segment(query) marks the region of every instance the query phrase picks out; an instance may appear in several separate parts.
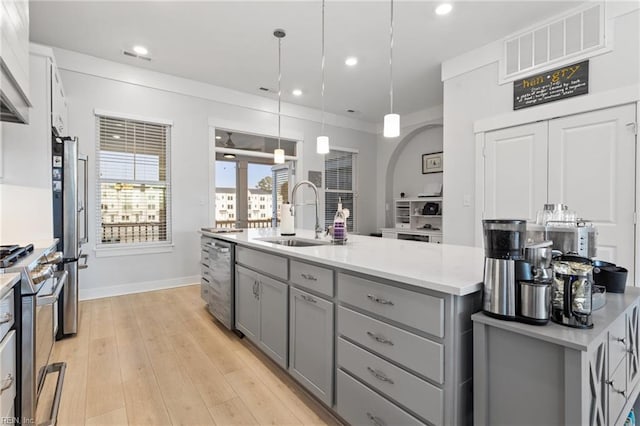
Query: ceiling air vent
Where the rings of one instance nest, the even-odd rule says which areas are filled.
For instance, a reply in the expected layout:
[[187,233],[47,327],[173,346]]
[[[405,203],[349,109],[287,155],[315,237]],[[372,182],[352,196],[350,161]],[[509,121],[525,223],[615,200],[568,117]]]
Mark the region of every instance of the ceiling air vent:
[[122,51],[123,55],[139,59],[147,61],[151,61],[151,57],[147,56],[139,55],[134,52],[125,50]]
[[591,57],[607,49],[605,38],[605,27],[604,6],[602,2],[595,3],[591,2],[586,5],[572,11],[563,17],[505,39],[503,54],[500,64],[501,77],[499,82],[504,83],[512,81],[529,74]]

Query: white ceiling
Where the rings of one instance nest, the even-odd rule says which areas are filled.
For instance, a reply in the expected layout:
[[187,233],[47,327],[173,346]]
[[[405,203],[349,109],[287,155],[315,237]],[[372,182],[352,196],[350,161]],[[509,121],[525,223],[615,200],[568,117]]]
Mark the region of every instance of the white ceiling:
[[[255,94],[275,95],[258,91],[259,86],[277,89],[277,43],[272,34],[275,28],[284,28],[288,33],[283,42],[283,100],[320,109],[320,67],[321,1],[272,1],[150,2],[114,1],[106,2],[84,1],[30,1],[30,9],[32,41]],[[437,16],[432,12],[439,1],[395,1],[394,89],[395,111],[404,114],[442,104],[441,62],[505,36],[582,3],[562,1],[512,1],[455,1],[453,12],[447,16]],[[388,83],[389,3],[385,1],[335,1],[326,3],[326,87],[325,98],[327,111],[379,123],[389,107]],[[149,62],[123,56],[122,51],[136,44],[147,46],[153,59]],[[354,69],[344,66],[344,59],[350,55],[358,56],[359,63]],[[301,88],[305,94],[299,98],[291,95],[292,88]],[[354,109],[357,113],[347,113],[346,109]]]

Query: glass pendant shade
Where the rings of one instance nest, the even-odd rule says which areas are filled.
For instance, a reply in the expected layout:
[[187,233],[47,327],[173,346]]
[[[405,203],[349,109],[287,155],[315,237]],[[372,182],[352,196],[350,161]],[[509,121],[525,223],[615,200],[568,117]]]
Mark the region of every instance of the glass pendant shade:
[[328,136],[318,136],[317,139],[317,146],[316,146],[318,155],[319,154],[328,154],[330,151],[329,143],[329,139]]
[[274,150],[274,163],[277,164],[284,164],[285,162],[285,153],[284,149],[281,149],[279,148]]
[[384,116],[384,126],[383,133],[384,137],[391,138],[398,137],[400,134],[400,115],[391,113]]

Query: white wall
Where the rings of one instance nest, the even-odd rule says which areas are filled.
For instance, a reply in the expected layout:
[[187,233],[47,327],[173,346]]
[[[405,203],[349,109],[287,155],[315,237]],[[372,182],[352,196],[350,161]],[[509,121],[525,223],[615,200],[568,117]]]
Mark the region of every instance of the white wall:
[[[91,220],[89,229],[90,268],[82,272],[81,297],[86,298],[197,282],[199,273],[199,228],[208,225],[208,191],[209,125],[217,123],[236,123],[244,129],[253,128],[255,133],[275,134],[276,117],[272,112],[254,108],[242,107],[199,97],[139,84],[148,71],[111,63],[105,65],[119,71],[110,77],[80,70],[78,63],[108,62],[65,51],[60,54],[56,51],[63,83],[69,99],[69,131],[80,138],[80,150],[90,156],[89,177],[89,217],[96,218],[95,169],[95,126],[94,109],[173,121],[172,135],[173,247],[172,252],[95,258],[96,220]],[[333,144],[359,150],[358,178],[360,194],[358,219],[360,231],[365,232],[375,229],[375,218],[368,214],[376,205],[375,187],[369,183],[375,181],[376,150],[374,134],[330,125],[327,129]],[[321,127],[318,122],[289,116],[282,119],[283,134],[301,134],[304,140],[302,153],[304,168],[298,172],[306,177],[308,170],[323,170],[323,157],[315,154],[315,139]],[[305,224],[308,228],[313,222],[306,214]],[[94,68],[84,67],[89,71]]]
[[[575,110],[575,105],[586,104],[597,96],[614,90],[628,87],[636,90],[640,81],[640,10],[626,11],[608,22],[614,29],[613,51],[590,59],[589,94],[574,98],[513,112],[512,107],[513,84],[498,85],[498,58],[501,51],[499,42],[480,49],[484,56],[471,51],[466,57],[456,58],[443,64],[444,92],[444,212],[443,222],[445,243],[473,245],[475,228],[475,161],[476,143],[473,126],[480,120],[498,116],[515,124],[521,117],[523,123],[533,114],[543,114],[550,111],[561,111],[554,116],[561,115],[562,105],[571,105]],[[468,58],[469,70],[457,74],[451,70],[462,65]],[[476,63],[479,56],[484,61],[480,64]],[[465,198],[470,202],[466,206]]]
[[[83,247],[89,255],[89,269],[81,271],[80,298],[89,298],[113,295],[199,282],[199,262],[200,254],[198,229],[208,225],[209,127],[221,123],[257,133],[272,135],[277,133],[277,119],[274,100],[227,90],[193,81],[123,65],[64,50],[54,49],[69,104],[69,133],[79,137],[81,152],[89,155],[89,201],[96,201],[95,136],[95,109],[173,122],[171,167],[173,198],[173,246],[170,252],[104,257],[95,257],[97,205],[89,202],[89,244]],[[4,176],[0,190],[1,236],[20,241],[51,237],[50,159],[49,154],[50,135],[46,130],[41,136],[30,138],[24,135],[13,140],[3,137]],[[375,231],[375,218],[368,213],[376,206],[375,175],[376,153],[375,125],[328,114],[326,127],[333,145],[357,150],[359,154],[358,180],[360,193],[358,222],[361,232]],[[310,170],[324,170],[323,157],[315,154],[315,138],[320,132],[320,112],[307,108],[283,104],[282,135],[294,134],[303,139],[301,156],[304,167],[298,171],[298,180]],[[13,204],[26,205],[35,215],[25,219],[24,214],[5,203],[9,199]],[[34,221],[45,227],[34,232],[27,226],[12,228],[16,222],[27,223]],[[304,227],[312,228],[312,214],[305,214]],[[44,88],[34,87],[33,93]]]
[[393,194],[394,198],[398,198],[400,193],[404,192],[407,197],[416,197],[419,193],[423,193],[425,189],[425,185],[431,183],[442,183],[443,173],[426,174],[422,174],[422,154],[442,151],[443,143],[443,131],[442,127],[434,127],[423,130],[411,137],[404,146],[398,157],[393,174]]
[[[394,175],[397,167],[415,168],[410,164],[415,163],[415,159],[404,160],[401,162],[397,160],[408,143],[427,126],[442,124],[442,117],[443,111],[442,104],[428,109],[401,117],[401,133],[399,137],[390,139],[382,136],[382,128],[378,129],[377,141],[376,176],[376,229],[392,226],[393,216],[392,200],[400,196],[394,189]],[[421,167],[416,169],[421,175]]]
[[48,76],[49,58],[39,55],[31,55],[29,59],[30,73],[30,99],[33,106],[29,115],[30,125],[2,122],[0,131],[3,139],[2,148],[3,176],[0,180],[0,244],[21,244],[52,238],[53,230],[51,194],[51,128],[48,104],[51,98],[47,95],[49,88]]

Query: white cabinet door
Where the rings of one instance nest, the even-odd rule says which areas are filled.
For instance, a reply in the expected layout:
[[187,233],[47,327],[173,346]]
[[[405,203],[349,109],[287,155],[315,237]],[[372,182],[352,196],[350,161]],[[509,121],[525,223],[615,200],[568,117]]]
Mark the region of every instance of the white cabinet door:
[[597,258],[614,262],[629,269],[628,285],[633,283],[634,253],[635,169],[635,135],[631,123],[635,123],[635,106],[628,105],[551,120],[549,124],[549,203],[565,203],[585,219],[593,221],[598,230]]
[[535,222],[537,210],[541,209],[546,202],[547,196],[547,123],[541,122],[489,132],[485,136],[484,159],[484,218],[492,219],[497,218],[524,219]]

